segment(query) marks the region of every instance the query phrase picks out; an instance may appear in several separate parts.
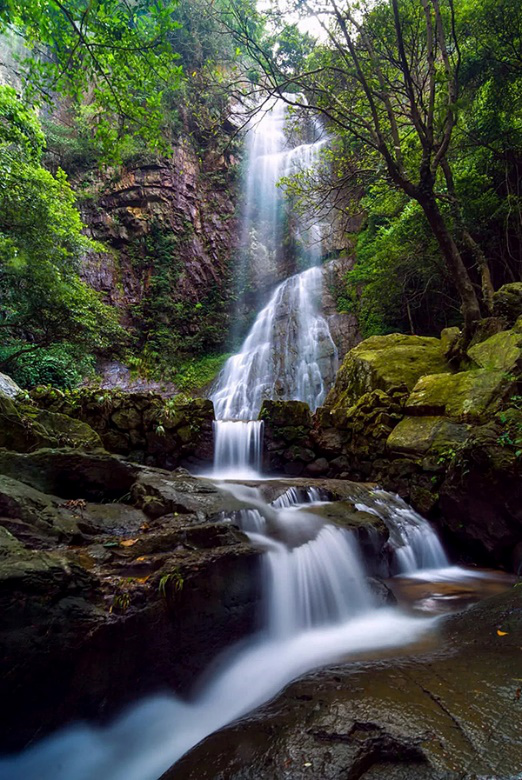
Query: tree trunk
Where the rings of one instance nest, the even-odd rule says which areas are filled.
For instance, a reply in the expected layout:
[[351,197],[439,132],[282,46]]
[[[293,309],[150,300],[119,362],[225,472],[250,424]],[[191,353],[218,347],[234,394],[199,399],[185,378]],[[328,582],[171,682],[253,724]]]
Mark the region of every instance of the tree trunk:
[[434,196],[426,195],[420,195],[417,199],[422,208],[437,241],[449,272],[461,300],[461,309],[464,321],[463,341],[465,346],[469,342],[476,328],[477,323],[480,319],[480,309],[477,297],[469,275],[455,242],[448,229]]
[[488,314],[492,315],[493,307],[493,297],[494,291],[487,259],[481,248],[474,239],[465,225],[460,204],[458,200],[455,187],[451,168],[447,159],[442,159],[441,165],[446,181],[451,201],[451,208],[454,219],[462,237],[464,243],[470,251],[479,269],[481,278],[482,298]]

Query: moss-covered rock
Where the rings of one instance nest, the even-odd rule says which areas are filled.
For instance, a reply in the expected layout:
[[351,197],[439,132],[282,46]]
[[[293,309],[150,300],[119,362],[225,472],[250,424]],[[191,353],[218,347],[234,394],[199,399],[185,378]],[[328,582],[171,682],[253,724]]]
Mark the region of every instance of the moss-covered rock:
[[504,371],[480,369],[451,374],[436,374],[420,377],[406,403],[405,410],[412,415],[443,415],[459,422],[483,422],[496,411],[513,386],[513,382]]
[[212,401],[203,398],[191,399],[181,395],[169,398],[153,393],[124,393],[120,391],[99,391],[86,388],[68,392],[58,391],[52,388],[36,388],[32,393],[33,400],[39,406],[52,412],[57,412],[89,425],[101,436],[105,448],[110,452],[125,456],[139,463],[173,469],[181,465],[203,465],[212,460],[212,426],[214,415]]
[[441,341],[435,338],[396,334],[383,336],[374,336],[362,342],[349,352],[337,376],[335,384],[327,398],[325,406],[333,410],[342,409],[346,411],[364,394],[376,390],[388,391],[392,388],[404,386],[410,391],[420,377],[429,374],[449,372],[450,369],[444,358]]
[[62,414],[45,411],[39,411],[35,418],[36,422],[43,427],[48,434],[55,439],[59,446],[68,446],[86,450],[102,448],[102,442],[100,437],[93,428],[84,422]]
[[522,332],[518,332],[514,330],[509,330],[497,333],[486,340],[473,346],[468,350],[468,354],[479,367],[485,369],[492,371],[519,372],[522,370]]
[[513,325],[517,319],[522,315],[522,282],[514,282],[505,285],[495,292],[493,298],[493,312],[495,316],[503,318],[509,326]]
[[137,467],[103,451],[90,453],[69,449],[43,449],[28,453],[17,453],[0,449],[0,473],[21,481],[40,491],[66,499],[113,500],[128,495],[137,475]]
[[423,417],[405,417],[393,430],[390,434],[387,441],[387,448],[391,453],[404,454],[420,457],[428,453],[443,456],[448,453],[456,451],[466,440],[469,434],[469,425],[456,424],[441,416],[427,416]]

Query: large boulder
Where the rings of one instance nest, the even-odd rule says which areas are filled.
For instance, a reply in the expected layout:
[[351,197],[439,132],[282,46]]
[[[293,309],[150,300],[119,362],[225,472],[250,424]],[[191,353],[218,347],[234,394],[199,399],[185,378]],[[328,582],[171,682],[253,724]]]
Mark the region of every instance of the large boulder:
[[40,491],[67,499],[86,499],[96,501],[116,500],[128,495],[138,473],[137,467],[103,451],[90,453],[69,449],[44,449],[28,453],[17,453],[0,449],[0,473],[21,481]]
[[522,320],[520,326],[516,326],[511,330],[499,332],[486,340],[469,348],[468,354],[480,368],[492,371],[517,372],[522,371]]
[[445,642],[439,652],[416,650],[366,660],[356,656],[354,663],[343,663],[310,673],[291,684],[268,704],[206,738],[186,754],[161,780],[265,780],[269,778],[302,780],[472,780],[480,777],[498,780],[519,777],[522,763],[522,743],[520,739],[520,646],[522,642],[522,616],[520,588],[514,588],[439,623]]
[[14,398],[22,391],[21,389],[12,378],[7,375],[0,372],[0,396],[4,396],[10,398]]
[[387,441],[387,448],[391,453],[421,457],[428,453],[442,457],[446,456],[460,447],[466,440],[469,434],[469,426],[462,424],[456,424],[441,416],[426,416],[424,417],[405,417],[391,432]]
[[383,336],[374,336],[362,342],[349,352],[338,373],[336,381],[326,400],[325,407],[332,409],[348,409],[364,394],[377,389],[387,391],[398,386],[405,386],[408,390],[412,390],[418,379],[427,374],[449,373],[450,369],[444,358],[441,341],[435,338],[398,334],[391,334]]
[[503,318],[509,325],[513,325],[517,319],[522,315],[522,282],[513,282],[505,285],[495,292],[493,298],[493,312],[495,316]]
[[497,410],[512,388],[514,383],[504,371],[496,370],[479,369],[461,372],[452,375],[444,374],[436,374],[424,376],[419,379],[406,402],[405,411],[411,415],[444,415],[457,422],[484,422]]

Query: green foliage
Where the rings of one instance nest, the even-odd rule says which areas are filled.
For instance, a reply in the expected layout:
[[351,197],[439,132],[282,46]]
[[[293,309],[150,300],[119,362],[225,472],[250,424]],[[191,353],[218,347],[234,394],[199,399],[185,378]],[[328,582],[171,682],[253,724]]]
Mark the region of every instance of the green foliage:
[[[73,349],[86,355],[97,349],[102,349],[122,338],[115,311],[104,305],[98,295],[80,279],[78,274],[80,257],[94,245],[83,236],[83,226],[75,204],[75,198],[64,173],[59,169],[54,176],[40,165],[43,138],[36,119],[17,98],[13,90],[7,87],[0,87],[0,324],[3,339],[0,366],[32,381],[40,372],[51,371],[50,364],[55,363],[57,375],[61,373],[66,386],[72,381],[72,375],[66,367],[73,361],[66,357]],[[28,360],[28,355],[48,349],[46,358]],[[56,349],[63,344],[62,351]]]
[[179,569],[176,567],[174,570],[161,576],[158,585],[158,590],[161,596],[166,600],[172,595],[178,594],[183,589],[184,583],[184,579]]
[[[137,136],[150,146],[163,147],[162,129],[164,121],[162,106],[163,92],[167,86],[171,90],[180,84],[181,70],[167,36],[178,25],[173,17],[175,1],[135,0],[131,3],[121,0],[77,0],[71,3],[60,0],[11,0],[0,4],[0,34],[12,26],[20,30],[28,47],[19,64],[27,96],[33,100],[50,99],[57,93],[67,96],[76,104],[88,106],[92,115],[92,126],[106,159],[119,160],[120,144],[129,134]],[[51,56],[38,54],[46,49]]]
[[522,395],[513,395],[508,402],[508,407],[497,415],[497,419],[503,429],[499,435],[497,440],[500,445],[514,450],[515,456],[518,458],[522,457]]
[[230,353],[215,355],[205,355],[198,359],[191,359],[182,363],[173,375],[173,380],[182,391],[195,391],[203,389],[211,383],[217,376],[230,356]]
[[[83,353],[76,345],[64,343],[22,355],[16,360],[10,373],[13,379],[22,387],[30,388],[40,385],[51,385],[58,388],[71,389],[77,386],[85,377],[94,372],[94,359],[93,355]],[[5,353],[5,349],[0,347],[0,361]]]
[[222,344],[226,330],[226,295],[216,284],[204,299],[196,302],[184,299],[179,287],[184,255],[190,251],[193,238],[193,226],[188,221],[177,234],[157,220],[150,224],[149,232],[132,243],[129,254],[136,273],[142,280],[142,291],[139,302],[133,309],[133,316],[137,324],[132,353],[127,359],[129,365],[139,373],[179,383],[181,390],[191,390],[201,387],[213,378],[225,358],[214,353]]
[[363,337],[399,331],[438,335],[441,329],[457,322],[459,317],[458,302],[452,297],[450,281],[441,262],[433,237],[419,206],[400,193],[385,187],[374,185],[363,200],[368,218],[357,239],[355,265],[346,277],[346,288],[338,303],[339,310],[356,313]]

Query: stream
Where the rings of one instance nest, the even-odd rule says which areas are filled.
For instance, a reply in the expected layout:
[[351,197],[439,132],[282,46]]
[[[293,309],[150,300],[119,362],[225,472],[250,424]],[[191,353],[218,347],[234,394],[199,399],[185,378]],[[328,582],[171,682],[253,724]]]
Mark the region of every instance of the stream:
[[[21,754],[0,761],[0,777],[9,780],[155,780],[202,739],[266,702],[294,679],[319,666],[377,653],[404,652],[422,639],[435,636],[437,620],[425,607],[418,613],[398,607],[382,607],[368,585],[365,562],[353,533],[320,520],[310,509],[323,502],[320,492],[312,488],[305,491],[289,490],[270,505],[263,501],[257,488],[225,482],[220,487],[251,507],[236,512],[233,519],[264,552],[263,566],[261,631],[228,650],[211,665],[187,701],[171,696],[155,697],[137,704],[106,729],[77,725],[42,741]],[[438,581],[451,582],[456,593],[459,584],[487,580],[489,575],[451,567],[431,526],[396,497],[378,491],[377,510],[390,527],[394,546],[394,564],[399,571],[432,585]],[[424,561],[430,569],[418,568]]]

